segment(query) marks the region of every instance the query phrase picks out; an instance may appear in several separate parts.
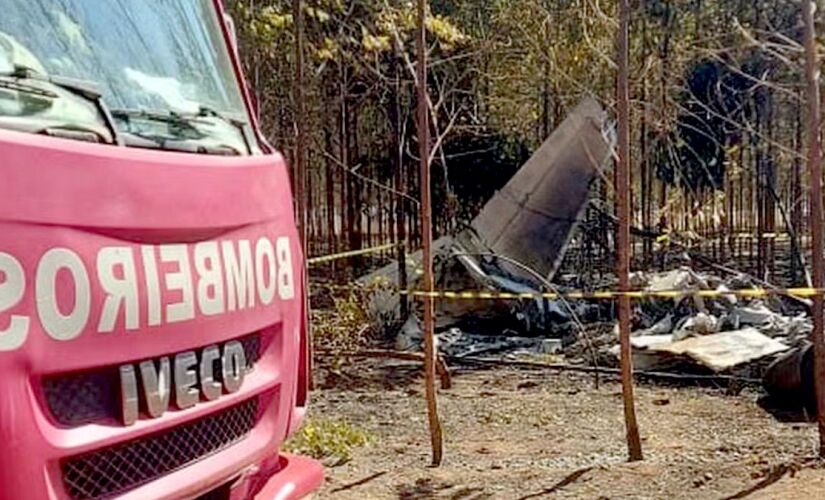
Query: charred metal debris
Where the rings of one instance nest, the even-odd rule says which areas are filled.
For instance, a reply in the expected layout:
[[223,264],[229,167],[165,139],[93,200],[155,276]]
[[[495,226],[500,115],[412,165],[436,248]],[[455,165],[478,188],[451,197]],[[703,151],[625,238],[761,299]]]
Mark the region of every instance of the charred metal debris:
[[[596,100],[584,99],[503,188],[490,199],[470,225],[457,234],[434,241],[435,290],[482,290],[536,295],[569,290],[584,270],[558,270],[590,201],[592,185],[611,164],[615,139],[611,122]],[[812,356],[808,338],[812,329],[809,303],[774,295],[750,298],[721,295],[709,298],[689,294],[674,297],[652,296],[633,301],[631,342],[635,370],[679,373],[733,375],[752,380],[764,378],[768,393],[800,405],[812,399]],[[436,302],[436,325],[439,354],[449,358],[542,359],[582,366],[613,367],[618,364],[618,338],[613,301],[536,298],[532,300],[440,300]],[[725,291],[764,287],[765,282],[728,268],[725,274],[694,258],[689,251],[661,244],[662,258],[657,259],[662,270],[654,272],[638,271],[630,276],[633,290],[712,290]],[[396,286],[378,289],[371,297],[370,313],[384,329],[391,329],[395,350],[420,350],[423,339],[415,307],[406,319],[399,316],[398,266],[396,262],[359,279],[361,285],[380,282]],[[408,255],[405,264],[410,288],[416,290],[420,252]],[[615,289],[615,276],[607,273],[593,289]]]

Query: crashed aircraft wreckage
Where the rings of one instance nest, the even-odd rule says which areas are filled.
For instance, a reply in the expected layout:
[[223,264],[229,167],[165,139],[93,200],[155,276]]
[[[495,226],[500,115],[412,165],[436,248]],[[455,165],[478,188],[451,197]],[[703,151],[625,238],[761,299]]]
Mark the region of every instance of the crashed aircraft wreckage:
[[[543,291],[556,291],[550,282],[559,267],[589,201],[591,185],[610,163],[614,140],[607,115],[593,99],[586,99],[578,106],[460,234],[438,238],[434,244],[435,287],[439,290],[526,293],[534,296]],[[634,312],[636,329],[631,340],[634,363],[640,370],[685,370],[709,373],[742,373],[752,376],[764,375],[766,360],[777,359],[764,376],[768,393],[811,395],[810,346],[805,341],[811,329],[810,320],[796,303],[787,308],[778,300],[740,300],[723,296],[716,300],[676,296],[636,302]],[[540,299],[512,301],[461,298],[436,301],[439,351],[453,358],[496,353],[511,355],[562,353],[571,363],[612,363],[618,359],[617,333],[596,323],[582,344],[582,320],[602,319],[599,305],[582,300],[571,301]],[[743,273],[726,279],[692,270],[690,257],[682,251],[682,266],[657,273],[636,272],[631,278],[637,288],[648,291],[715,289],[720,291],[754,287],[755,283]],[[380,289],[372,297],[372,309],[380,323],[397,326],[398,298],[397,291]],[[414,314],[396,334],[396,349],[419,349],[423,337]],[[362,285],[377,280],[394,283],[399,272],[395,263],[360,279]],[[413,277],[410,288],[417,289],[421,256],[419,251],[406,259],[407,275]]]
[[[612,130],[606,113],[593,98],[585,98],[570,114],[523,166],[516,173],[487,203],[468,228],[453,237],[442,237],[434,243],[436,287],[452,290],[480,290],[520,292],[548,291],[549,284],[563,257],[566,249],[588,203],[592,183],[609,163],[614,142]],[[442,328],[469,314],[478,314],[477,319],[500,317],[504,311],[520,319],[520,331],[541,331],[555,316],[568,316],[555,302],[539,300],[530,303],[494,304],[488,302],[460,301],[438,302],[438,326]],[[393,264],[361,279],[362,284],[381,280],[395,282],[398,268]],[[419,251],[408,258],[408,275],[416,278],[421,256]],[[397,301],[386,298],[377,307],[384,310],[395,307]]]

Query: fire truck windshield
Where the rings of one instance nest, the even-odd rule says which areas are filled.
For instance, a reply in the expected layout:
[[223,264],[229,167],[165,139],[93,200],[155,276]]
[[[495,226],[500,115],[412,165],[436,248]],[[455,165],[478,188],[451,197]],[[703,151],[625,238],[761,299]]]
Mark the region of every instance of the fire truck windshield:
[[[248,152],[244,138],[247,116],[213,0],[0,0],[0,75],[12,75],[22,67],[34,74],[50,75],[92,82],[99,88],[101,100],[111,110],[120,132],[148,143],[163,146],[174,141],[206,142],[240,154]],[[28,94],[25,103],[18,97],[15,109],[44,109],[49,107],[47,95],[32,95],[24,82],[17,80],[0,87],[0,99],[11,90]],[[25,115],[8,111],[9,104],[0,107],[0,114]],[[190,131],[182,137],[168,130]]]

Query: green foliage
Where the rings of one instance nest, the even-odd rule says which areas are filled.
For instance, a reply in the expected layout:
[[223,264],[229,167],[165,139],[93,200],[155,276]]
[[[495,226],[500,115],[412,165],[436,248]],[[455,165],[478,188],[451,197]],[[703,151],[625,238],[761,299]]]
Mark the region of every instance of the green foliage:
[[312,308],[313,334],[313,341],[316,347],[336,351],[350,351],[357,350],[366,340],[365,335],[370,329],[370,320],[367,305],[369,291],[354,288],[343,290],[332,290],[331,298],[333,303],[331,308]]
[[290,453],[305,455],[320,460],[328,460],[335,465],[339,465],[348,462],[351,458],[354,449],[366,445],[374,440],[373,436],[364,430],[344,420],[334,419],[315,419],[309,418],[298,431],[284,445],[284,450]]

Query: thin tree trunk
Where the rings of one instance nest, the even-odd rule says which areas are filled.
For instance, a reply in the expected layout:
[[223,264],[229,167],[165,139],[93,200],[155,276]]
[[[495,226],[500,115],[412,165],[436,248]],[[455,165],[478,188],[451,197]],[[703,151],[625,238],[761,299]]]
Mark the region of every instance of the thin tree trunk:
[[295,105],[294,121],[296,134],[296,143],[294,163],[295,182],[296,186],[295,195],[297,202],[297,221],[304,255],[307,256],[308,240],[307,215],[307,182],[305,158],[306,123],[304,95],[304,76],[303,69],[304,61],[303,38],[303,17],[300,0],[293,0],[293,9],[295,48],[295,73],[293,83],[293,90]]
[[[401,92],[399,69],[400,61],[396,58],[393,62],[393,74],[392,97],[389,112],[392,131],[392,162],[394,171],[395,205],[395,224],[397,251],[397,258],[399,265],[399,286],[404,286],[407,280],[406,255],[407,242],[406,219],[406,199],[400,194],[406,192],[404,171],[402,126],[400,122],[401,112],[400,92]],[[409,315],[409,297],[405,295],[400,298],[400,320],[405,322]]]
[[801,157],[804,153],[804,147],[802,139],[802,120],[801,105],[797,104],[795,108],[796,121],[795,132],[795,149],[798,153],[793,162],[793,169],[791,185],[790,208],[791,206],[792,231],[796,240],[794,247],[794,254],[791,259],[791,283],[795,285],[799,283],[801,274],[803,270],[799,269],[798,263],[801,259],[801,247],[803,239],[802,204],[802,164]]
[[[642,81],[640,101],[643,103],[640,128],[640,147],[641,193],[642,227],[648,232],[652,231],[652,198],[651,194],[652,180],[648,148],[648,121],[649,113],[647,108],[648,90],[648,79],[643,77]],[[642,63],[646,66],[649,55],[647,21],[647,16],[642,16]],[[643,260],[646,268],[651,262],[653,249],[653,241],[649,238],[643,238]]]
[[[329,158],[326,161],[325,183],[326,187],[325,191],[326,199],[326,219],[327,232],[326,239],[328,247],[327,252],[332,253],[337,251],[336,217],[335,208],[335,172],[340,169],[336,168],[333,159]],[[326,120],[324,127],[324,144],[326,151],[332,152],[332,132],[329,125],[335,120]]]
[[[774,101],[775,97],[772,90],[769,89],[766,93],[767,101],[766,105],[767,109],[767,135],[768,139],[765,172],[765,202],[766,232],[775,236],[776,231],[776,202],[774,196],[776,192],[776,166],[774,160],[774,147],[773,142],[775,138],[774,128],[775,112]],[[765,240],[767,265],[766,266],[770,282],[775,273],[775,262],[776,236]]]
[[[629,181],[630,157],[630,132],[628,68],[629,23],[630,11],[629,0],[619,0],[618,58],[617,95],[619,150],[616,178],[617,215],[619,220],[617,239],[618,261],[617,271],[620,291],[629,291],[629,237],[630,217],[629,192],[631,187]],[[619,326],[621,349],[621,375],[629,461],[643,460],[640,436],[636,418],[634,397],[630,337],[630,298],[626,295],[622,295],[619,300]]]
[[[814,287],[821,291],[824,283],[823,267],[822,194],[821,140],[820,135],[821,108],[819,84],[819,66],[814,21],[815,2],[811,0],[803,0],[803,16],[805,27],[807,98],[809,109],[808,145],[809,147],[808,158],[810,174],[811,234],[813,241],[813,251],[812,262]],[[819,433],[819,456],[825,457],[825,340],[823,333],[823,299],[822,293],[814,295],[813,306],[813,330],[811,334],[814,347],[815,385],[818,429]]]
[[[660,81],[661,103],[661,107],[660,112],[663,117],[667,117],[668,103],[667,99],[668,91],[670,45],[672,33],[673,19],[674,15],[672,9],[671,0],[665,0],[665,7],[663,31],[663,38],[660,45],[659,56],[662,68]],[[665,215],[668,205],[668,185],[663,179],[660,183],[659,202],[660,213]],[[671,213],[670,220],[666,223],[671,227],[675,229],[678,222]],[[665,140],[662,136],[659,140]]]
[[542,107],[542,121],[541,136],[538,142],[540,144],[549,136],[550,132],[550,71],[549,54],[545,53],[543,58]]
[[[432,223],[430,181],[430,147],[427,82],[426,31],[425,21],[427,0],[418,0],[418,17],[417,54],[418,63],[417,74],[418,127],[420,164],[421,215],[423,245],[423,255],[424,289],[429,292],[433,291]],[[441,464],[443,456],[443,436],[437,408],[437,395],[435,382],[436,370],[436,350],[434,334],[434,309],[433,298],[429,295],[424,298],[424,323],[425,357],[424,363],[425,387],[432,451],[432,464],[437,467]]]
[[[348,130],[348,83],[346,70],[343,66],[340,68],[339,91],[339,143],[341,164],[346,168],[351,168],[348,139],[349,135]],[[350,223],[349,196],[348,192],[349,182],[351,176],[347,171],[342,170],[339,189],[339,204],[340,208],[339,212],[341,221],[341,238],[343,242],[342,248],[346,248],[351,228]]]
[[[363,206],[364,186],[360,179],[351,175],[349,195],[350,200],[350,249],[362,249],[363,223],[363,216],[362,212]],[[349,164],[351,169],[357,166],[360,159],[360,153],[358,127],[358,119],[359,115],[357,103],[352,103],[348,114],[352,122],[349,126],[350,149],[350,159]],[[357,256],[351,263],[354,269],[360,269],[363,264],[363,257]]]

